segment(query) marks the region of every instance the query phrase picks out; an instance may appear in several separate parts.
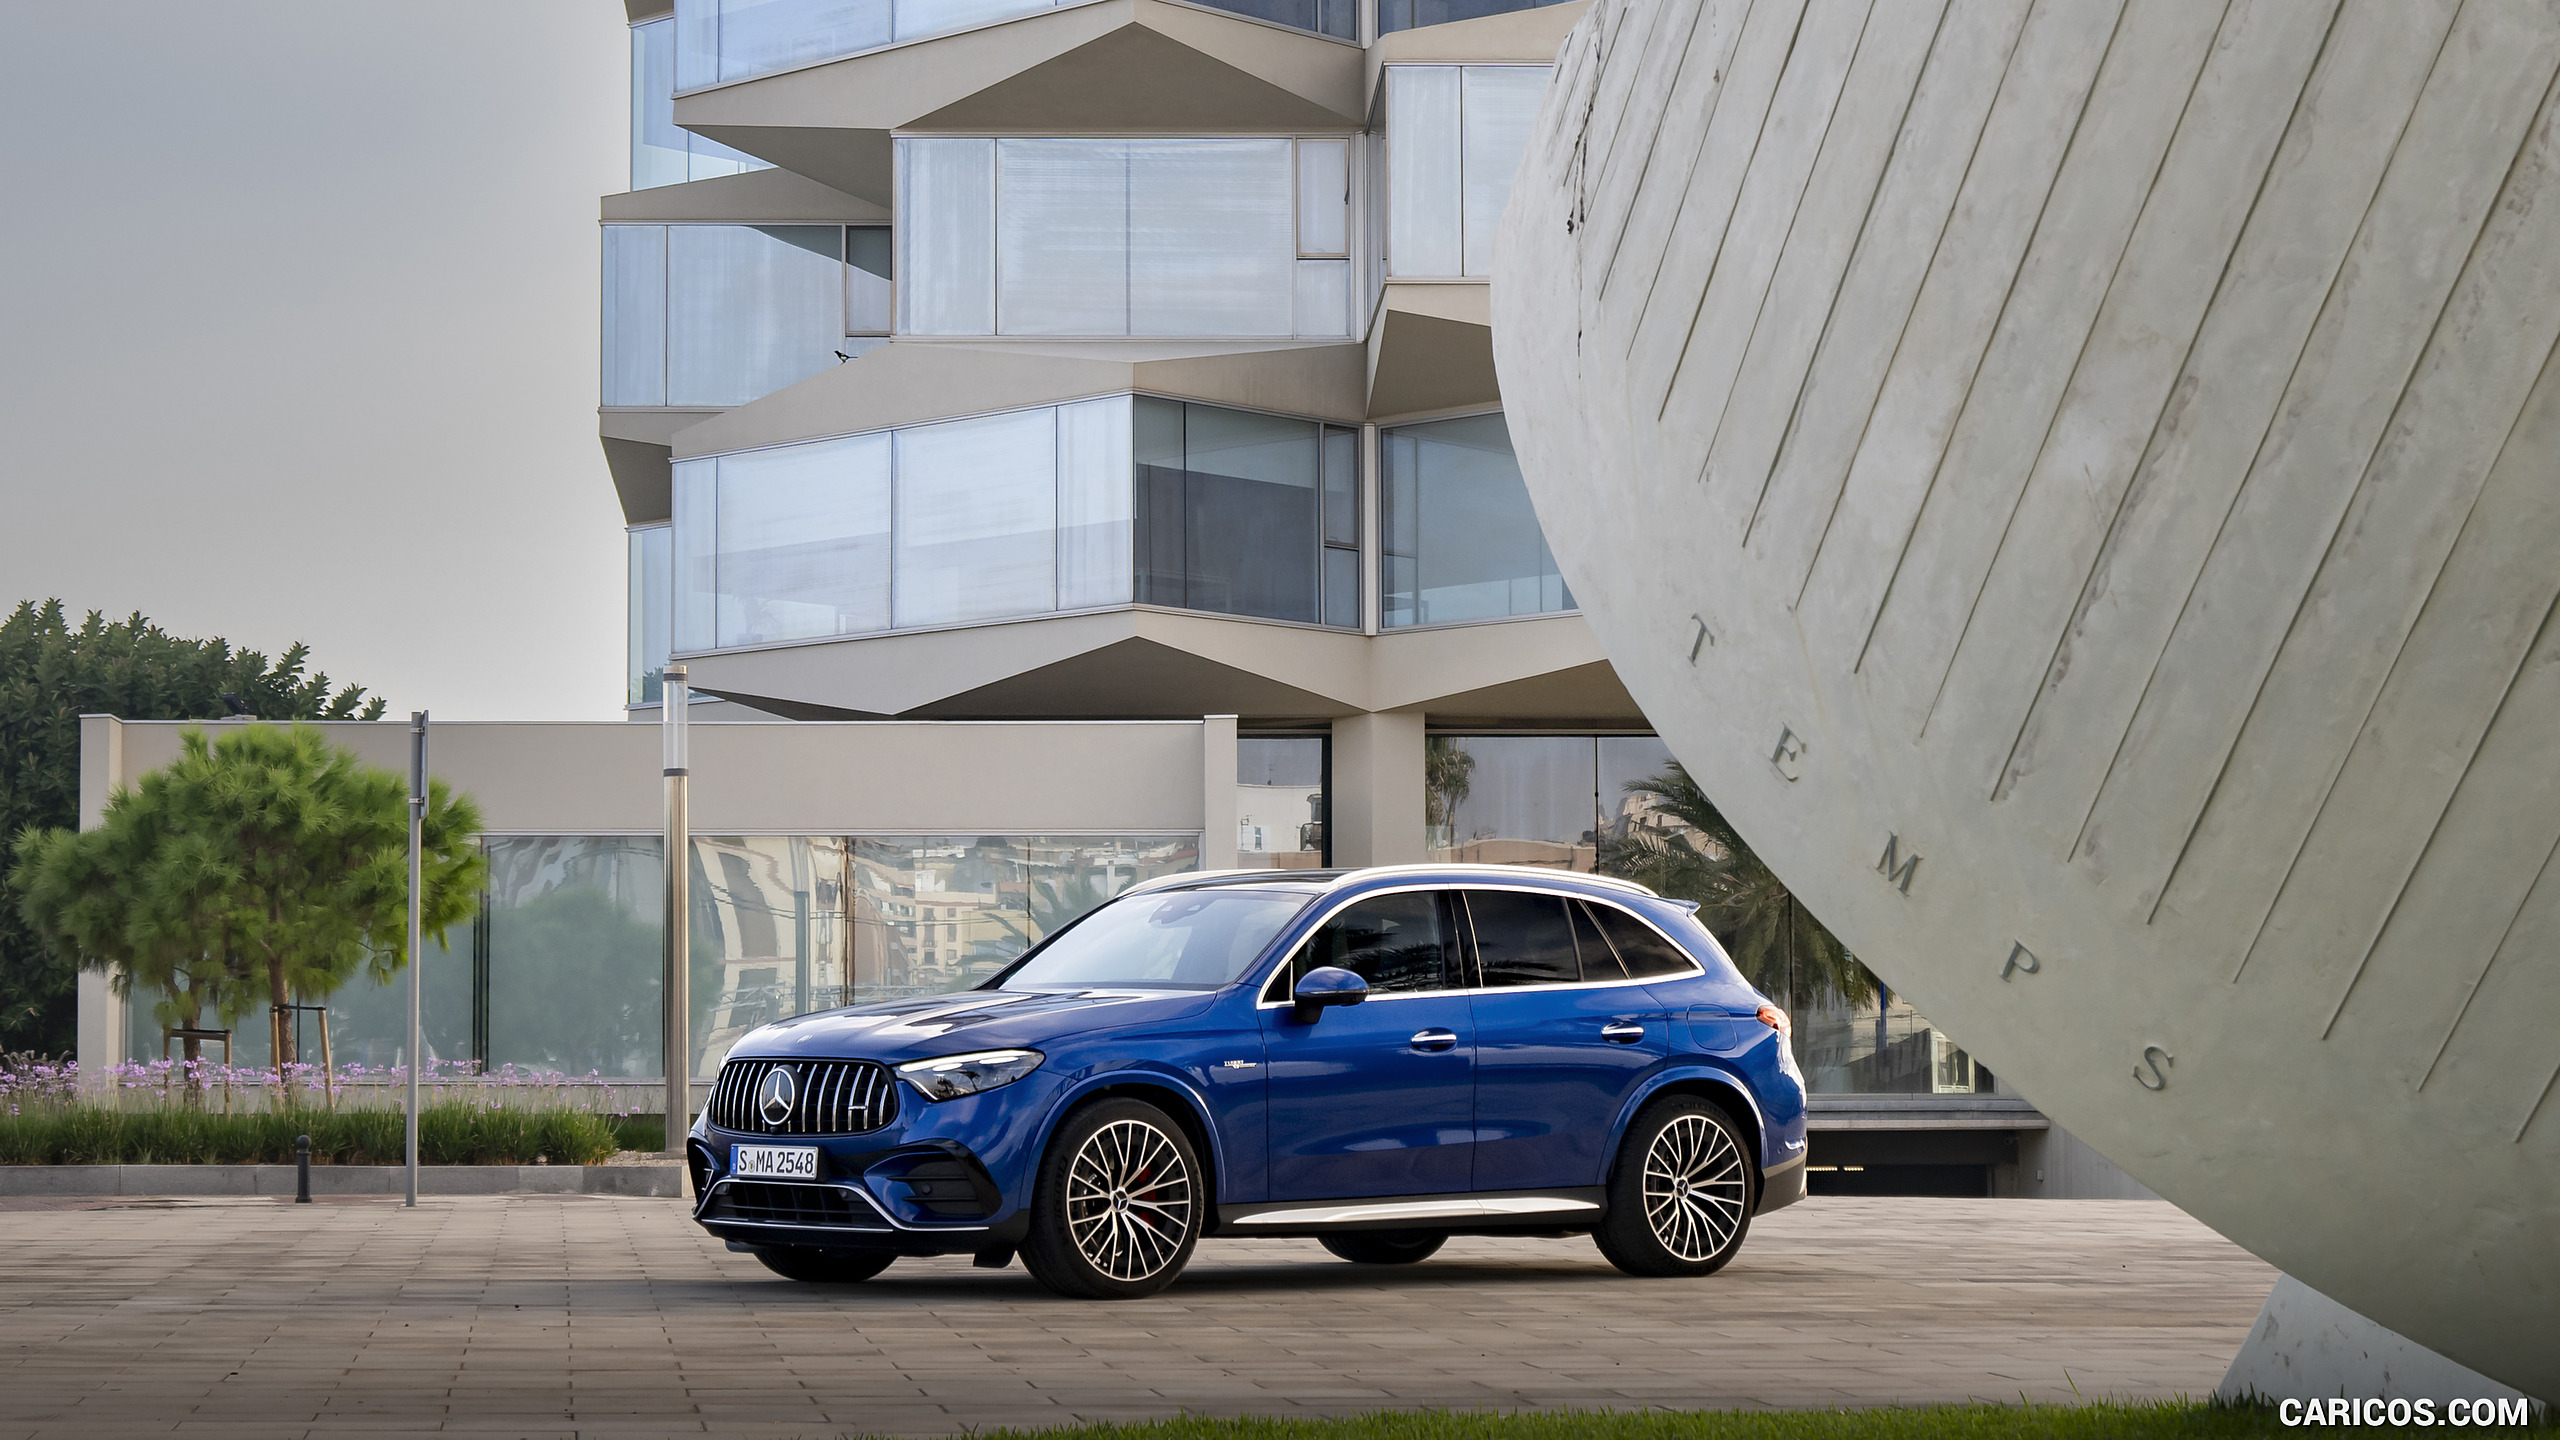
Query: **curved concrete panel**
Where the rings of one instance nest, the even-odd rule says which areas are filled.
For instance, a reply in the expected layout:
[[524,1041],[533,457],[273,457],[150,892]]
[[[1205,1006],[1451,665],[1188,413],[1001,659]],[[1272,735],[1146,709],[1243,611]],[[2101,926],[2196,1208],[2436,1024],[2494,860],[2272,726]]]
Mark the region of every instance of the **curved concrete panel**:
[[1515,441],[1555,553],[1632,695],[1740,826],[1864,958],[2053,1116],[2148,1185],[2321,1292],[2462,1363],[2540,1396],[2560,1395],[2560,1201],[2560,783],[2560,366],[2560,126],[2552,107],[2560,18],[2553,5],[2356,0],[2030,4],[2025,0],[1599,0],[1569,38],[1507,215],[1494,274],[1495,351]]

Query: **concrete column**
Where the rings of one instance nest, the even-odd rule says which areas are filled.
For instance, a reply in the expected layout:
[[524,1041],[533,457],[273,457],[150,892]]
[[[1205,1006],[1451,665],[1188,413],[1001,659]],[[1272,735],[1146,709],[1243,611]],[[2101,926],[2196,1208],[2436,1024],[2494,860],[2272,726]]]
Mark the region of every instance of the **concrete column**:
[[[107,1087],[107,1068],[123,1060],[122,1039],[126,1026],[126,1001],[113,994],[108,973],[83,969],[76,980],[76,1054],[84,1090],[99,1091]],[[99,827],[108,800],[123,783],[123,723],[112,715],[81,715],[79,825],[83,831]]]
[[1234,869],[1237,865],[1238,785],[1237,716],[1215,715],[1202,718],[1202,791],[1203,835],[1200,857],[1201,870]]
[[1424,857],[1424,787],[1425,717],[1420,711],[1371,713],[1341,718],[1332,723],[1332,786],[1329,800],[1334,864],[1346,867],[1420,862]]

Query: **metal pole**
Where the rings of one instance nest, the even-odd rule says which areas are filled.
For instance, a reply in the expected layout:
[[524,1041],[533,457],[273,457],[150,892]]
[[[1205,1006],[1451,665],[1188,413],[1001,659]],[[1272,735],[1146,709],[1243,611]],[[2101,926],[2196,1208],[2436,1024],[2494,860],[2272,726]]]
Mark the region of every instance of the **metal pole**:
[[421,990],[423,824],[427,808],[427,710],[413,711],[411,722],[411,778],[409,816],[406,1041],[408,1062],[405,1127],[406,1206],[416,1207],[419,1185],[419,1113],[422,1055]]
[[665,1149],[671,1158],[683,1156],[689,1129],[689,888],[690,868],[688,686],[686,666],[671,663],[664,668],[662,695],[662,743],[665,837],[665,894],[663,994],[664,999]]

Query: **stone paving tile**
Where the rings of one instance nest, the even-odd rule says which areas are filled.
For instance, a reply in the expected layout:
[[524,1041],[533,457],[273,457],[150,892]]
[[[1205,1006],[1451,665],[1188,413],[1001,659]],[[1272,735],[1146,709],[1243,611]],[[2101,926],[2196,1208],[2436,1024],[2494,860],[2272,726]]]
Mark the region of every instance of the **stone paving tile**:
[[432,1196],[416,1210],[360,1197],[300,1209],[249,1196],[151,1204],[10,1201],[0,1276],[0,1385],[12,1398],[0,1440],[101,1436],[560,1435],[586,1440],[928,1434],[1187,1413],[1332,1415],[1384,1407],[1468,1409],[1848,1406],[1942,1400],[2208,1393],[2244,1337],[2274,1273],[2169,1206],[2156,1203],[1818,1199],[1766,1218],[1728,1271],[1703,1281],[1632,1281],[1607,1268],[1587,1241],[1459,1239],[1425,1265],[1392,1271],[1342,1265],[1305,1240],[1210,1241],[1176,1287],[1148,1301],[1096,1306],[1051,1298],[1020,1270],[976,1271],[964,1257],[906,1262],[861,1287],[796,1287],[704,1236],[664,1199]]

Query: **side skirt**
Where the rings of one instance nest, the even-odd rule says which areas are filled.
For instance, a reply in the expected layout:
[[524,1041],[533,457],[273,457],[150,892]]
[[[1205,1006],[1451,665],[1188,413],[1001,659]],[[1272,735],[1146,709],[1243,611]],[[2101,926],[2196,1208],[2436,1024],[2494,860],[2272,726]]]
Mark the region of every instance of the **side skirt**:
[[1426,1229],[1473,1233],[1531,1230],[1552,1233],[1590,1228],[1604,1211],[1605,1191],[1601,1186],[1546,1191],[1390,1196],[1219,1206],[1217,1231],[1220,1236],[1300,1236],[1359,1231]]

